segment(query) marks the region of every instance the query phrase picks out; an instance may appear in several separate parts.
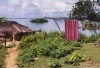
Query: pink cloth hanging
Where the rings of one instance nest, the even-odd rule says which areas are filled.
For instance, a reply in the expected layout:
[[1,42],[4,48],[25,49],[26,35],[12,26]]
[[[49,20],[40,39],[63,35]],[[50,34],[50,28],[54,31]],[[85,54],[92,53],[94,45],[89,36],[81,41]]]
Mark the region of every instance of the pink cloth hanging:
[[65,20],[65,36],[68,41],[78,40],[79,38],[78,23],[78,20]]

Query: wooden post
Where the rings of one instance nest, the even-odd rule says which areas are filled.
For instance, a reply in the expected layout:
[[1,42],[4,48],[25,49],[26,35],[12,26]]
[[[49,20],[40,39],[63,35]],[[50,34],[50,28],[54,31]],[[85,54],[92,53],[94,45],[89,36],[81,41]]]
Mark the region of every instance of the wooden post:
[[6,46],[6,36],[4,37],[5,39],[5,48]]
[[15,41],[15,34],[13,34],[13,41]]

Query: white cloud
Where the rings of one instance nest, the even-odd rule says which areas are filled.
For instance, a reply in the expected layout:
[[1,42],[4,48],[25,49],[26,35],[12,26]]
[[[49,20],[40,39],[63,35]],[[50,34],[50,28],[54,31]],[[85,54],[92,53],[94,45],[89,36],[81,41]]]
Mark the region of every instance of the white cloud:
[[59,1],[57,2],[55,2],[55,7],[61,11],[65,11],[67,7],[67,4],[63,2]]
[[[40,10],[42,10],[46,13],[60,12],[66,11],[67,8],[67,12],[68,10],[69,12],[72,7],[73,6],[65,3],[65,2],[58,0],[60,1],[56,0],[43,0],[39,1],[35,0],[33,2],[34,5],[40,8],[42,9]],[[70,7],[70,8],[69,9],[69,7]]]
[[9,6],[16,7],[14,6],[18,7],[22,5],[22,4],[21,0],[9,0],[8,5]]
[[[51,15],[55,13],[57,14],[58,13],[65,13],[65,11],[70,11],[72,9],[72,5],[68,4],[65,3],[69,0],[66,1],[64,0],[63,1],[61,0],[4,0],[8,2],[9,3],[5,3],[7,4],[5,5],[0,6],[0,16],[4,16],[2,15],[12,17],[18,17],[19,16],[20,17],[33,16],[31,15],[36,16],[40,14],[40,16],[45,15]],[[70,0],[69,1],[70,3]]]

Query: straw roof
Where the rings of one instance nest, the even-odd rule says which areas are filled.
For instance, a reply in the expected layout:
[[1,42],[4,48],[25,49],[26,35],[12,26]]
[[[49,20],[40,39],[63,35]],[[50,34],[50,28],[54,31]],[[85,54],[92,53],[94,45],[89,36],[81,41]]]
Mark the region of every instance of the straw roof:
[[6,35],[4,33],[0,32],[0,37],[4,37]]
[[14,21],[8,21],[5,23],[0,25],[0,31],[4,33],[12,33],[13,34],[20,33],[33,32],[32,30],[25,26],[18,23]]

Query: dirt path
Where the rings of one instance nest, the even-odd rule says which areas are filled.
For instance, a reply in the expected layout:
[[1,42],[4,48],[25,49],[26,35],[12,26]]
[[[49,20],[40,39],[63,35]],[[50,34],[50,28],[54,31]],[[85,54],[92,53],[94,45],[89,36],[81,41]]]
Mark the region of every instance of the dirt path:
[[100,68],[100,63],[88,61],[86,62],[81,63],[80,68]]
[[16,64],[17,61],[16,60],[18,56],[18,51],[16,46],[9,48],[7,48],[7,54],[5,60],[6,68],[18,68]]

